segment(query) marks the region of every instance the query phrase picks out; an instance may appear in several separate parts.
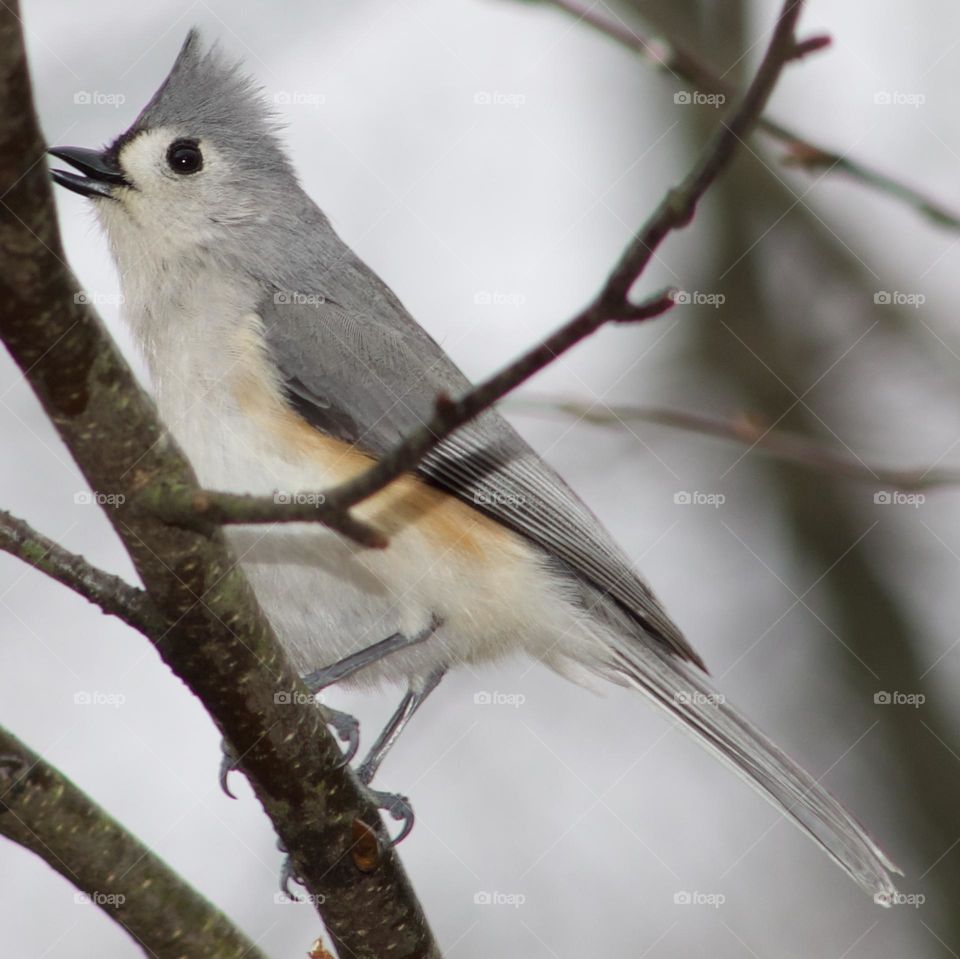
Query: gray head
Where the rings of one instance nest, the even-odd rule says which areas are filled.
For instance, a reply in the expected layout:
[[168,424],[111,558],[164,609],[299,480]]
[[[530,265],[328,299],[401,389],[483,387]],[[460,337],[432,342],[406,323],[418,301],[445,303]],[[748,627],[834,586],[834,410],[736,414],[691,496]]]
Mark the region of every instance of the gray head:
[[76,167],[84,176],[54,169],[53,178],[64,187],[94,199],[97,213],[114,247],[137,247],[165,257],[177,257],[197,246],[208,248],[231,237],[236,242],[238,228],[264,226],[266,220],[280,216],[283,207],[299,207],[304,201],[296,177],[276,135],[278,126],[261,93],[236,62],[228,60],[215,45],[204,51],[199,33],[191,29],[167,78],[130,128],[103,151],[69,147],[54,147],[49,152]]

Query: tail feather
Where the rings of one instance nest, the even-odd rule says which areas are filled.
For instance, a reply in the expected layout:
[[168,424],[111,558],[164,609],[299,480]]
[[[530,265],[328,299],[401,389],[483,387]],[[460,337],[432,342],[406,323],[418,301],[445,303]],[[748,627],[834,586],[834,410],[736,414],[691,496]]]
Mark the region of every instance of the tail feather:
[[623,639],[603,669],[605,677],[637,689],[679,720],[684,729],[736,772],[824,850],[849,875],[880,904],[889,906],[897,892],[890,873],[903,874],[858,822],[821,785],[730,706],[688,666],[655,645]]

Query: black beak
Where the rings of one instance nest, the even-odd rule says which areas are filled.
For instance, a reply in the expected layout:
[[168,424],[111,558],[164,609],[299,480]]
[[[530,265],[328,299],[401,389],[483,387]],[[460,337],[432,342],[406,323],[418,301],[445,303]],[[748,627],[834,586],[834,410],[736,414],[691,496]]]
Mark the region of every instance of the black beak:
[[74,192],[87,197],[113,197],[113,187],[117,185],[129,185],[112,155],[107,153],[78,147],[54,147],[47,150],[51,155],[65,161],[87,176],[81,176],[74,173],[56,169],[50,171],[55,182]]

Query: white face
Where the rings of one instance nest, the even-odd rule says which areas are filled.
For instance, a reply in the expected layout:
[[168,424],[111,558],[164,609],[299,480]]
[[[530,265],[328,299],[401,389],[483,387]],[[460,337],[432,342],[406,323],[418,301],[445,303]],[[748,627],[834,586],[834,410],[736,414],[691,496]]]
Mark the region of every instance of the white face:
[[136,250],[136,255],[175,259],[197,247],[208,247],[219,240],[232,225],[249,220],[255,213],[224,155],[208,140],[194,138],[174,128],[164,127],[139,134],[122,146],[118,158],[119,166],[131,186],[114,188],[113,197],[96,201],[96,211],[118,259]]

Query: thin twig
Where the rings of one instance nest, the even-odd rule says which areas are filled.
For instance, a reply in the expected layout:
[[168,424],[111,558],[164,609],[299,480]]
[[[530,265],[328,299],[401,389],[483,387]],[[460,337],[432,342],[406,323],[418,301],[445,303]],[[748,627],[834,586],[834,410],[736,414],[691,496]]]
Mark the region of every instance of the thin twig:
[[338,532],[361,545],[371,548],[385,548],[389,542],[382,532],[355,517],[346,508],[327,502],[327,493],[266,497],[159,484],[152,484],[139,495],[137,505],[168,524],[203,530],[205,525],[265,524],[283,522],[316,522]]
[[734,441],[757,449],[778,459],[837,477],[879,485],[905,491],[917,491],[960,485],[960,471],[927,467],[897,468],[864,462],[850,457],[799,434],[771,429],[768,425],[754,417],[725,420],[700,414],[665,408],[612,405],[594,406],[589,403],[559,398],[524,396],[514,400],[512,404],[519,412],[558,413],[591,424],[624,428],[628,422],[641,422],[655,424]]
[[[760,116],[755,128],[786,146],[788,151],[783,162],[810,172],[824,171],[843,174],[862,184],[900,200],[937,225],[953,230],[960,230],[960,215],[917,189],[801,135],[794,130],[766,116]],[[693,84],[699,92],[724,94],[728,98],[735,95],[736,87],[721,78],[688,51],[666,38],[645,36],[622,23],[611,20],[597,13],[594,5],[588,8],[570,0],[545,0],[551,4],[638,54],[662,72]],[[819,42],[824,38],[811,38]]]
[[0,509],[0,550],[17,557],[101,608],[104,613],[114,616],[148,636],[159,636],[163,630],[162,620],[146,593],[117,576],[106,572],[92,565],[80,555],[71,552],[37,531],[27,523]]
[[313,521],[326,523],[378,492],[416,465],[451,433],[487,409],[569,349],[607,323],[634,323],[663,314],[674,305],[674,291],[666,290],[636,304],[628,299],[631,290],[665,237],[690,223],[699,200],[730,162],[738,146],[757,121],[784,66],[812,51],[811,44],[798,44],[794,33],[803,0],[787,0],[783,6],[774,33],[755,77],[728,120],[721,122],[692,170],[676,188],[669,190],[652,214],[630,242],[598,296],[576,316],[522,356],[457,399],[438,396],[432,418],[364,472],[326,492],[303,497],[304,504],[277,504],[269,497],[244,499],[241,520],[232,519],[233,497],[206,490],[203,495],[219,507],[224,522],[266,522]]
[[74,784],[5,729],[0,726],[0,835],[32,851],[77,888],[73,901],[98,907],[132,937],[147,955],[159,959],[239,959],[266,959],[265,955],[218,910]]

